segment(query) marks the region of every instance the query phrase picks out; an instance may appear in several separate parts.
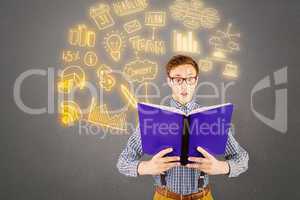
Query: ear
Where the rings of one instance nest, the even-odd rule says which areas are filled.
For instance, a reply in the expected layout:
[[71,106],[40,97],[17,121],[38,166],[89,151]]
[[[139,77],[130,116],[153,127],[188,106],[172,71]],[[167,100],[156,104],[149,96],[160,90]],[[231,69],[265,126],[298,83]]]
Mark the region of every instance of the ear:
[[199,73],[197,77],[196,84],[195,84],[197,87],[199,80]]
[[170,78],[168,76],[167,78],[167,82],[169,87],[172,87],[172,83]]

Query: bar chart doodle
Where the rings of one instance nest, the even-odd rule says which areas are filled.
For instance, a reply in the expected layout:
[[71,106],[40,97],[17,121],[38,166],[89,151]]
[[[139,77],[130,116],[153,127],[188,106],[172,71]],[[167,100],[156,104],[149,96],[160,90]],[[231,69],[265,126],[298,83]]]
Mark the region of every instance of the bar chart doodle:
[[173,47],[173,51],[176,52],[184,52],[191,53],[200,54],[200,46],[199,42],[195,37],[194,33],[191,31],[185,32],[183,33],[176,30],[174,30],[172,34]]
[[108,109],[106,104],[102,104],[98,105],[97,104],[94,97],[92,100],[90,107],[90,111],[88,117],[88,121],[91,123],[97,124],[101,126],[107,127],[113,129],[122,130],[126,130],[126,113],[122,113],[111,115],[109,110]]

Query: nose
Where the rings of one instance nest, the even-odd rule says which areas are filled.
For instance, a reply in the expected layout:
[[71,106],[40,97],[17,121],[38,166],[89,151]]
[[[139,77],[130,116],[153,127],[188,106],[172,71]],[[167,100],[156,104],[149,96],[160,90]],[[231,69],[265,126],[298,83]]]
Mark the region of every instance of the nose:
[[187,85],[186,81],[183,81],[181,85],[181,89],[187,89]]

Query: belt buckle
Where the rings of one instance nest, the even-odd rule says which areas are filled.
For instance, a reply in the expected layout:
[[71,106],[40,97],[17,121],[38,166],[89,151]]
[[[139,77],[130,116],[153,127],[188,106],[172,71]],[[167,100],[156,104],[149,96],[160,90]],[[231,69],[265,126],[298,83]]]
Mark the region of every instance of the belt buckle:
[[164,191],[164,196],[167,197],[168,193],[166,185],[162,185],[161,187]]
[[202,192],[204,197],[205,195],[205,188],[204,187],[200,187],[199,190],[199,192]]

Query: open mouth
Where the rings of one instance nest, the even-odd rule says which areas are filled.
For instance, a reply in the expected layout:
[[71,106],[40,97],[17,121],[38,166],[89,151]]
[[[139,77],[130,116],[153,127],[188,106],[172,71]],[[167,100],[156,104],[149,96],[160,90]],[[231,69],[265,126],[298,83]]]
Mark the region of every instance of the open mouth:
[[189,94],[187,92],[183,92],[179,94],[181,94],[181,96],[185,97]]

